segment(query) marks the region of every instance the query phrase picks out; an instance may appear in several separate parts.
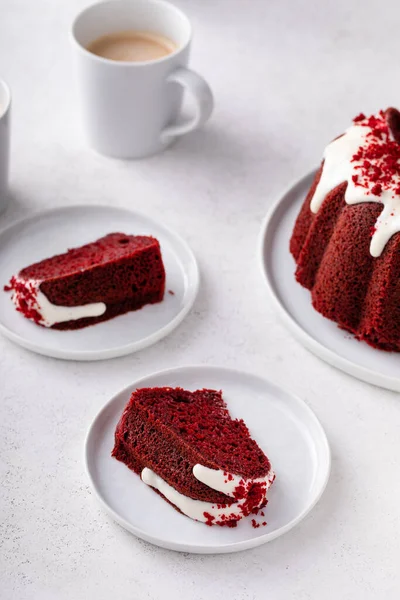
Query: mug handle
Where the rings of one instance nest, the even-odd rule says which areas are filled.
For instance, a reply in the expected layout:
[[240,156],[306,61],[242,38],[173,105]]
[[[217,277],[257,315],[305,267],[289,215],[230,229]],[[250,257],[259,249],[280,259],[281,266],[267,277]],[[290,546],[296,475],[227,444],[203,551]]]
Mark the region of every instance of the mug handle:
[[161,138],[163,141],[170,137],[180,136],[190,132],[202,126],[210,117],[213,110],[214,103],[212,91],[206,81],[199,75],[195,72],[184,67],[180,67],[171,73],[167,78],[167,82],[172,82],[177,83],[189,90],[193,97],[197,108],[195,116],[183,123],[169,126],[164,129],[161,134]]

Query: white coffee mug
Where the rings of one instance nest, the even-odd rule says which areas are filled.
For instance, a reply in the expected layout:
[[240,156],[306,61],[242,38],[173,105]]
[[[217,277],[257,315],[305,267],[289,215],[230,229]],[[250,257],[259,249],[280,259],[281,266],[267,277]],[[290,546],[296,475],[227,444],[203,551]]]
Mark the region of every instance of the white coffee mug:
[[4,211],[8,203],[8,184],[9,166],[10,144],[10,130],[11,96],[10,91],[7,85],[4,81],[0,80],[0,212]]
[[[79,14],[72,25],[72,38],[75,52],[84,123],[90,145],[100,153],[117,158],[142,158],[163,150],[177,138],[203,125],[210,117],[213,107],[213,97],[209,86],[201,76],[187,68],[192,35],[191,25],[187,17],[175,6],[161,0],[108,0],[91,6]],[[170,54],[155,60],[140,62],[120,62],[97,56],[86,49],[89,44],[101,36],[128,30],[155,32],[172,40],[178,48]],[[194,117],[182,123],[178,122],[180,114],[184,87],[190,92],[195,100],[196,112]]]

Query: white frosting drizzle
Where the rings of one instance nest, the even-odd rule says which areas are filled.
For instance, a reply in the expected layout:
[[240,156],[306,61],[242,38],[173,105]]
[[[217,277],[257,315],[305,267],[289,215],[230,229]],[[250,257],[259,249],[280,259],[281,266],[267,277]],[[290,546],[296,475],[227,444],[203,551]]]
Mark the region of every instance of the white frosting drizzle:
[[[161,492],[169,501],[180,509],[183,514],[195,520],[203,522],[208,522],[209,520],[204,513],[213,517],[217,521],[238,519],[243,516],[242,508],[248,498],[239,499],[236,503],[230,505],[218,504],[192,499],[180,493],[152,470],[146,467],[142,470],[141,477],[143,482]],[[258,505],[259,507],[265,501],[267,491],[272,484],[275,476],[272,468],[265,477],[254,479],[244,479],[238,475],[228,474],[221,470],[210,469],[200,464],[196,464],[193,468],[193,474],[200,481],[209,487],[232,497],[235,489],[239,484],[265,483],[265,492]]]
[[[390,189],[383,189],[380,196],[375,195],[368,189],[354,183],[353,176],[359,175],[362,161],[352,161],[353,157],[361,147],[365,146],[372,140],[366,136],[372,131],[371,127],[354,124],[339,138],[330,143],[326,148],[324,154],[324,162],[321,177],[310,204],[310,208],[313,213],[317,213],[326,195],[337,186],[346,181],[348,185],[345,194],[345,202],[350,205],[367,202],[382,203],[382,210],[376,222],[370,245],[370,252],[373,257],[379,257],[386,244],[394,233],[400,232],[400,196],[394,192],[394,187],[400,183],[400,177],[393,175],[393,182]],[[388,135],[383,135],[381,140],[374,137],[373,142],[377,144],[382,144],[388,141]]]
[[13,293],[12,300],[17,308],[19,308],[21,299],[27,303],[29,309],[35,309],[41,316],[41,324],[46,327],[50,327],[55,324],[83,318],[101,316],[106,310],[106,304],[102,302],[70,307],[56,305],[50,302],[40,289],[41,281],[35,280],[26,280],[22,278],[16,277],[15,281],[23,285],[29,290],[30,294],[26,295],[13,289]]
[[266,477],[251,479],[246,479],[238,475],[225,472],[222,470],[217,470],[209,468],[200,464],[196,464],[193,468],[193,473],[194,477],[209,487],[217,491],[219,491],[230,497],[234,497],[234,490],[241,484],[246,487],[250,484],[257,483],[267,483],[271,472],[271,470]]

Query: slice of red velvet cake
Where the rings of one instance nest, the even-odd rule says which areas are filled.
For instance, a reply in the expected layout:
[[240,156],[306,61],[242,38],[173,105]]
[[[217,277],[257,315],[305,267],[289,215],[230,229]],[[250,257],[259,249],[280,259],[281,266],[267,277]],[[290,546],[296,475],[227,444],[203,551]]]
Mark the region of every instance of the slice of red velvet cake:
[[57,329],[77,329],[112,318],[126,312],[139,309],[145,305],[162,301],[165,287],[165,272],[159,243],[154,237],[125,235],[124,233],[111,233],[94,242],[31,265],[21,270],[4,289],[12,292],[12,298],[17,310],[27,318],[42,326]]
[[141,388],[133,392],[117,426],[115,434],[115,444],[112,455],[140,475],[143,482],[152,487],[179,511],[191,518],[212,525],[235,526],[242,517],[256,513],[267,504],[266,494],[275,477],[268,458],[251,437],[248,429],[243,420],[231,418],[220,391],[204,389],[192,392],[177,388]]

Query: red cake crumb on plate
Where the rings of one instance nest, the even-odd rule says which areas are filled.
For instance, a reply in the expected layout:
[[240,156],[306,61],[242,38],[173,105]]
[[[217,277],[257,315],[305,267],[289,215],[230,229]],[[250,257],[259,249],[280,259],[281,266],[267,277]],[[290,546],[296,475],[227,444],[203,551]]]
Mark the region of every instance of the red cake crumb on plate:
[[134,236],[121,233],[110,233],[96,241],[28,266],[12,277],[10,283],[4,287],[5,292],[12,291],[12,298],[17,310],[27,318],[42,326],[57,329],[77,329],[112,318],[130,311],[139,309],[145,305],[162,301],[165,287],[165,272],[159,243],[155,238],[148,236]]
[[234,527],[240,519],[253,513],[267,504],[266,494],[275,477],[268,458],[251,437],[248,429],[243,420],[231,418],[220,391],[205,389],[192,392],[179,388],[141,388],[133,392],[115,431],[115,444],[112,455],[138,474],[146,484],[152,487],[166,500],[182,513],[206,524]]

